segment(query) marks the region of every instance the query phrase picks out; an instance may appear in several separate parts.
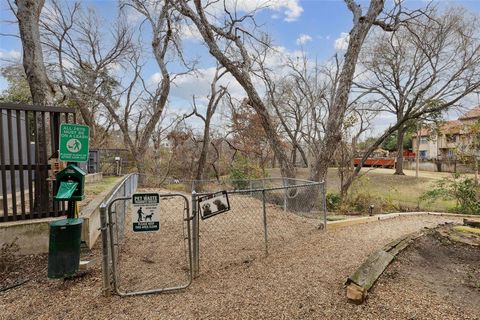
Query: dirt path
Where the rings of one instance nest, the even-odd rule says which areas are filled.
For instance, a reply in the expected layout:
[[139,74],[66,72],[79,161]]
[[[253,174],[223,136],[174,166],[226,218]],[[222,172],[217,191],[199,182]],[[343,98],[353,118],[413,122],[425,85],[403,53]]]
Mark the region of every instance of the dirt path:
[[[400,254],[379,279],[377,284],[369,297],[371,308],[381,310],[397,308],[400,302],[408,301],[415,296],[415,307],[404,314],[411,319],[429,316],[432,319],[442,319],[456,315],[458,319],[480,318],[480,248],[459,243],[453,243],[439,235],[431,234],[422,237]],[[395,297],[394,301],[390,297]]]
[[[433,226],[446,221],[461,221],[446,217],[424,216],[411,216],[336,229],[311,233],[295,241],[291,241],[271,253],[268,257],[234,263],[217,269],[204,270],[188,289],[182,293],[125,298],[114,297],[106,298],[100,295],[101,275],[99,266],[82,279],[67,282],[46,280],[43,273],[30,271],[35,279],[20,287],[0,294],[0,319],[160,319],[371,319],[432,319],[440,313],[443,319],[474,319],[474,315],[454,306],[451,300],[445,299],[442,306],[419,303],[416,296],[410,296],[406,299],[392,296],[381,305],[369,302],[361,307],[346,302],[343,284],[349,274],[359,266],[368,254],[394,239],[427,226]],[[36,263],[44,269],[45,257]],[[97,248],[95,254],[100,255]]]

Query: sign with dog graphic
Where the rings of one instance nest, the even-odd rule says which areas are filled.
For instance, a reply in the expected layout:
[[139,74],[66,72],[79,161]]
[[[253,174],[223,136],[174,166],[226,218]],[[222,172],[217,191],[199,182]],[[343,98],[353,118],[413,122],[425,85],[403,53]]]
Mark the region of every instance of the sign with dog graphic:
[[199,197],[198,201],[200,214],[202,220],[209,218],[216,215],[230,210],[230,206],[227,191],[221,191],[214,193]]
[[137,193],[132,195],[132,211],[133,231],[138,232],[159,231],[160,227],[160,221],[159,217],[160,211],[160,195],[157,193]]

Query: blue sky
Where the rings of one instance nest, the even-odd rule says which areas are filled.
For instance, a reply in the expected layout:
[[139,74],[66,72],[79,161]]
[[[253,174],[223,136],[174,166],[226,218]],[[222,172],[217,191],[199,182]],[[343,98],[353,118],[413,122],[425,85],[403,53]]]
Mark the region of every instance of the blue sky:
[[[320,61],[326,60],[333,55],[336,51],[341,52],[339,46],[343,37],[351,29],[352,17],[343,1],[339,0],[270,0],[271,8],[260,11],[256,17],[263,30],[271,34],[275,45],[284,48],[286,52],[292,52],[303,49],[312,57],[317,57]],[[199,79],[186,79],[172,91],[171,103],[189,107],[192,93],[199,94]],[[21,56],[21,47],[19,38],[0,36],[0,65],[5,64],[7,60],[19,60]],[[118,5],[117,1],[107,0],[82,0],[83,7],[94,7],[108,22],[115,16]],[[214,65],[213,61],[199,41],[189,38],[184,41],[185,52],[191,55],[201,55],[202,59],[199,67],[206,70]],[[0,34],[19,34],[17,25],[8,22],[14,20],[13,16],[9,10],[7,3],[3,1],[0,6]],[[453,5],[462,5],[475,12],[480,13],[480,0],[467,0],[465,1],[433,1],[441,7],[447,7]],[[406,0],[406,7],[413,8],[424,6],[427,1],[421,0]],[[148,76],[151,80],[158,71],[158,67],[153,60],[148,65]],[[243,6],[247,8],[260,0],[236,0]],[[6,85],[5,81],[0,76],[0,91],[4,89]],[[364,7],[368,6],[368,1],[358,1]],[[387,1],[388,5],[392,5],[393,1]]]
[[[327,59],[335,53],[335,41],[344,33],[349,32],[351,25],[351,14],[342,0],[267,0],[273,7],[278,6],[278,8],[264,10],[259,13],[257,17],[264,30],[271,34],[276,45],[284,47],[290,51],[297,50],[302,46],[311,56],[316,56],[322,60]],[[18,58],[21,52],[21,46],[19,38],[0,36],[0,59]],[[108,20],[114,16],[117,9],[117,1],[109,0],[84,0],[81,4],[85,7],[93,6],[96,10]],[[0,33],[18,34],[17,25],[8,22],[14,20],[5,0],[0,7]],[[480,12],[480,0],[433,1],[440,6],[459,5],[465,6],[473,11]],[[422,6],[427,2],[423,0],[407,0],[406,5],[411,8]],[[197,41],[188,41],[184,44],[186,49],[195,51],[199,50]],[[300,12],[288,17],[289,6],[296,6]],[[368,1],[358,1],[364,7],[368,6]],[[240,0],[248,3],[256,0]],[[207,64],[211,63],[208,58],[204,60]],[[302,38],[303,42],[298,39]]]
[[[341,36],[342,32],[349,32],[351,25],[351,15],[343,1],[339,0],[267,0],[273,6],[277,5],[280,7],[270,10],[264,10],[259,13],[257,18],[263,26],[263,30],[269,32],[273,37],[275,44],[286,48],[291,51],[300,49],[297,39],[303,35],[305,40],[303,47],[313,56],[318,56],[323,61],[335,53],[335,41]],[[117,8],[117,1],[109,0],[82,0],[83,7],[91,6],[97,8],[99,13],[108,19],[115,15]],[[21,50],[21,46],[18,39],[11,37],[0,36],[0,58],[17,57]],[[0,33],[18,33],[17,26],[8,22],[14,20],[6,2],[4,0],[0,6]],[[473,11],[480,12],[480,0],[433,1],[441,6],[460,5],[467,7]],[[427,2],[423,0],[407,0],[406,5],[411,8],[422,6]],[[287,17],[289,8],[292,4],[302,10],[299,14],[291,17]],[[186,48],[195,49],[195,45],[186,43]],[[368,1],[358,1],[364,7],[368,5]],[[244,2],[255,2],[255,0],[240,0]]]

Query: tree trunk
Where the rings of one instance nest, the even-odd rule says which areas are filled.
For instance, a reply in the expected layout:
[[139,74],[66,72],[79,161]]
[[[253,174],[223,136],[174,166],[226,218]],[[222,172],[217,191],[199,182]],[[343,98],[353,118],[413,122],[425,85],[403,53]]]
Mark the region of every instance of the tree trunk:
[[203,136],[203,140],[202,147],[200,155],[198,162],[197,171],[196,170],[195,180],[203,180],[204,178],[204,173],[207,160],[208,150],[210,142],[210,119],[206,119],[209,120],[205,122],[205,127]]
[[[76,97],[75,96],[75,101],[77,105],[78,110],[79,110],[83,120],[86,126],[87,125],[90,129],[90,138],[92,142],[95,141],[96,132],[95,119],[86,101],[80,99]],[[91,144],[94,145],[96,144]]]
[[475,172],[475,185],[479,186],[479,162],[476,157],[477,156],[474,156]]
[[[16,0],[17,10],[16,14],[19,25],[19,29],[23,50],[23,64],[31,94],[33,103],[37,105],[52,105],[54,98],[54,91],[48,79],[43,59],[39,28],[39,17],[44,4],[44,0]],[[47,118],[42,117],[42,113],[37,113],[36,121],[36,151],[38,163],[44,165],[48,164],[48,153],[51,148],[50,134],[48,134],[49,126],[49,122]],[[39,199],[49,194],[47,181],[48,175],[47,170],[43,170],[36,172],[35,183],[35,196],[34,211],[48,212],[50,208],[39,205]]]
[[421,135],[421,124],[419,124],[417,130],[417,141],[415,153],[416,167],[416,173],[415,175],[418,180],[419,176],[419,154]]
[[145,156],[144,154],[136,153],[134,158],[135,160],[135,165],[136,165],[139,176],[138,182],[140,186],[145,186],[146,180],[146,174]]
[[297,158],[297,148],[294,146],[292,149],[291,157],[293,165],[296,166]]
[[356,5],[354,1],[346,1],[349,8],[353,14],[353,27],[350,33],[350,37],[347,50],[344,57],[344,62],[339,77],[338,84],[332,107],[329,112],[324,140],[322,142],[321,151],[316,161],[311,170],[310,179],[316,181],[326,181],[329,163],[342,138],[342,128],[348,104],[348,100],[359,55],[365,39],[374,21],[382,11],[384,6],[384,0],[371,0],[368,11],[364,16],[361,7]]
[[397,143],[397,157],[395,169],[396,168],[394,175],[406,175],[403,171],[403,160],[404,162],[403,152],[404,148],[403,147],[404,138],[406,129],[404,124],[403,124],[398,128]]

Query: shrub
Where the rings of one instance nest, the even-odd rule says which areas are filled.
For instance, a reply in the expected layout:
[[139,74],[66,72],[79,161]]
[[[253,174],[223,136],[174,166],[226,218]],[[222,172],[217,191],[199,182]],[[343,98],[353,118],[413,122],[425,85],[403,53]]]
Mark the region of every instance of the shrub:
[[257,179],[262,177],[262,172],[261,168],[257,164],[246,157],[242,156],[235,160],[230,171],[229,178],[231,180],[232,184],[235,189],[247,189],[249,186],[249,180],[253,179]]
[[327,193],[326,198],[327,210],[330,211],[334,211],[338,210],[342,202],[342,198],[340,194],[338,193]]
[[452,200],[452,199],[456,201],[456,205],[453,209],[454,212],[466,214],[480,214],[480,187],[476,185],[473,179],[457,174],[453,174],[452,177],[444,178],[437,182],[434,188],[424,193],[420,198],[421,201],[425,201],[431,203],[437,199]]

